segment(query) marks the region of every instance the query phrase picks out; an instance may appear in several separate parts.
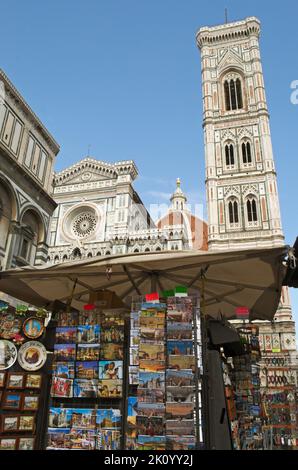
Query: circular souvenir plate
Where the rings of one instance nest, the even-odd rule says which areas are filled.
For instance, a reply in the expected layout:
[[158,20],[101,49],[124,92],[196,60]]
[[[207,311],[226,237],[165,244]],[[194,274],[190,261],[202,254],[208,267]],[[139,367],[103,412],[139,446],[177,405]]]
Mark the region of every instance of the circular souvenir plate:
[[21,328],[21,321],[20,319],[15,317],[15,315],[10,313],[5,313],[7,314],[2,315],[0,319],[0,337],[4,339],[12,339],[15,335],[19,333]]
[[27,337],[31,339],[36,339],[43,335],[44,329],[44,323],[42,319],[35,317],[30,317],[24,321],[23,326],[23,332]]
[[47,353],[45,348],[43,344],[39,342],[35,341],[29,341],[22,345],[19,350],[18,355],[18,361],[20,365],[24,370],[29,371],[35,371],[41,369],[45,363],[47,358]]
[[0,370],[4,370],[10,368],[15,362],[17,358],[17,349],[15,345],[11,342],[6,340],[0,340]]

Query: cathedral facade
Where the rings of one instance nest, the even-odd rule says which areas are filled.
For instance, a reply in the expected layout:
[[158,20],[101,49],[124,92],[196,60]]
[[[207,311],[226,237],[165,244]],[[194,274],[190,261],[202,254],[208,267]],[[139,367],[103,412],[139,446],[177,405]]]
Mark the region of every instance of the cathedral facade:
[[52,264],[64,262],[70,260],[130,253],[188,250],[193,248],[207,249],[207,224],[192,215],[188,209],[186,197],[182,191],[178,179],[176,190],[173,194],[167,212],[157,221],[153,221],[151,217],[134,188],[133,183],[138,174],[134,161],[122,161],[111,164],[88,157],[78,163],[54,175],[53,196],[58,206],[52,216],[49,239],[50,248],[47,261]]

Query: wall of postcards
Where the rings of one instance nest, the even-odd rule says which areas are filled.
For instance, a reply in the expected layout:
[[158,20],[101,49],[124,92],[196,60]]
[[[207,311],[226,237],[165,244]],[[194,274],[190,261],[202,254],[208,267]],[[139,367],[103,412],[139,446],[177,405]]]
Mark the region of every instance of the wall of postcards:
[[223,372],[228,413],[230,420],[234,449],[241,450],[255,450],[264,449],[264,442],[262,413],[259,369],[260,371],[260,353],[258,331],[258,327],[248,325],[237,329],[245,352],[243,355],[230,358],[227,362],[223,362]]
[[47,360],[46,339],[46,320],[49,313],[43,310],[30,309],[24,305],[12,306],[0,300],[0,450],[32,450],[40,447],[40,437],[43,427],[42,419],[47,401],[46,394],[47,383],[46,364]]
[[134,449],[143,450],[183,450],[199,448],[202,441],[201,424],[201,405],[200,364],[201,359],[200,338],[200,331],[197,327],[198,319],[197,315],[198,300],[188,297],[170,297],[163,303],[134,303],[131,315],[130,347],[129,386],[130,395],[128,399],[126,439],[126,448],[130,450]]
[[61,312],[58,316],[53,354],[53,364],[51,388],[50,392],[51,398],[48,426],[47,449],[115,450],[121,447],[121,414],[123,391],[124,314],[114,311],[102,312],[95,307],[86,305],[83,311],[78,313],[70,312]]

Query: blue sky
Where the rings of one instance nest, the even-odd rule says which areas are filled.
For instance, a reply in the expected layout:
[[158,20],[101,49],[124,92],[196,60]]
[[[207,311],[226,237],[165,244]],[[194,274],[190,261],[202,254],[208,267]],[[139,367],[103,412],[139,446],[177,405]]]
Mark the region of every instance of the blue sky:
[[[135,159],[140,175],[135,186],[146,205],[167,201],[167,197],[175,189],[175,179],[179,176],[182,180],[182,186],[192,203],[204,202],[204,158],[200,69],[200,58],[194,35],[200,26],[218,24],[224,22],[224,8],[228,7],[229,20],[236,20],[251,16],[258,16],[262,22],[261,47],[267,95],[271,117],[271,127],[278,177],[283,223],[287,243],[292,244],[298,234],[297,213],[297,164],[296,147],[298,107],[291,104],[291,82],[298,79],[298,37],[297,30],[298,2],[285,0],[268,8],[268,2],[255,1],[215,0],[204,2],[197,0],[72,0],[25,1],[10,0],[10,2],[1,1],[0,65],[62,147],[55,167],[60,170],[86,156],[90,145],[90,154],[96,158],[107,161]],[[291,291],[297,322],[298,320],[298,293]]]

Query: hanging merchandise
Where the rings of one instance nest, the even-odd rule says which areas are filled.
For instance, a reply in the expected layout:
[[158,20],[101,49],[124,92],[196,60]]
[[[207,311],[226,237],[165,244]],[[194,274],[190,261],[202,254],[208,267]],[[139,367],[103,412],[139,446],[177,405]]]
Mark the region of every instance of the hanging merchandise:
[[[0,306],[0,368],[1,410],[0,450],[32,450],[41,448],[41,440],[43,432],[43,409],[47,404],[47,376],[46,372],[47,350],[43,343],[45,339],[45,328],[44,324],[46,317],[41,318],[33,308],[29,310],[27,306],[19,305],[15,308],[1,301]],[[38,342],[29,340],[39,338]]]
[[53,349],[53,357],[51,391],[51,402],[49,411],[48,428],[46,448],[50,450],[56,449],[77,450],[117,450],[121,447],[122,430],[121,410],[123,406],[123,349],[125,334],[123,312],[107,311],[103,312],[97,308],[95,304],[89,304],[80,312],[60,312],[58,316],[58,324],[55,330],[55,343]]

